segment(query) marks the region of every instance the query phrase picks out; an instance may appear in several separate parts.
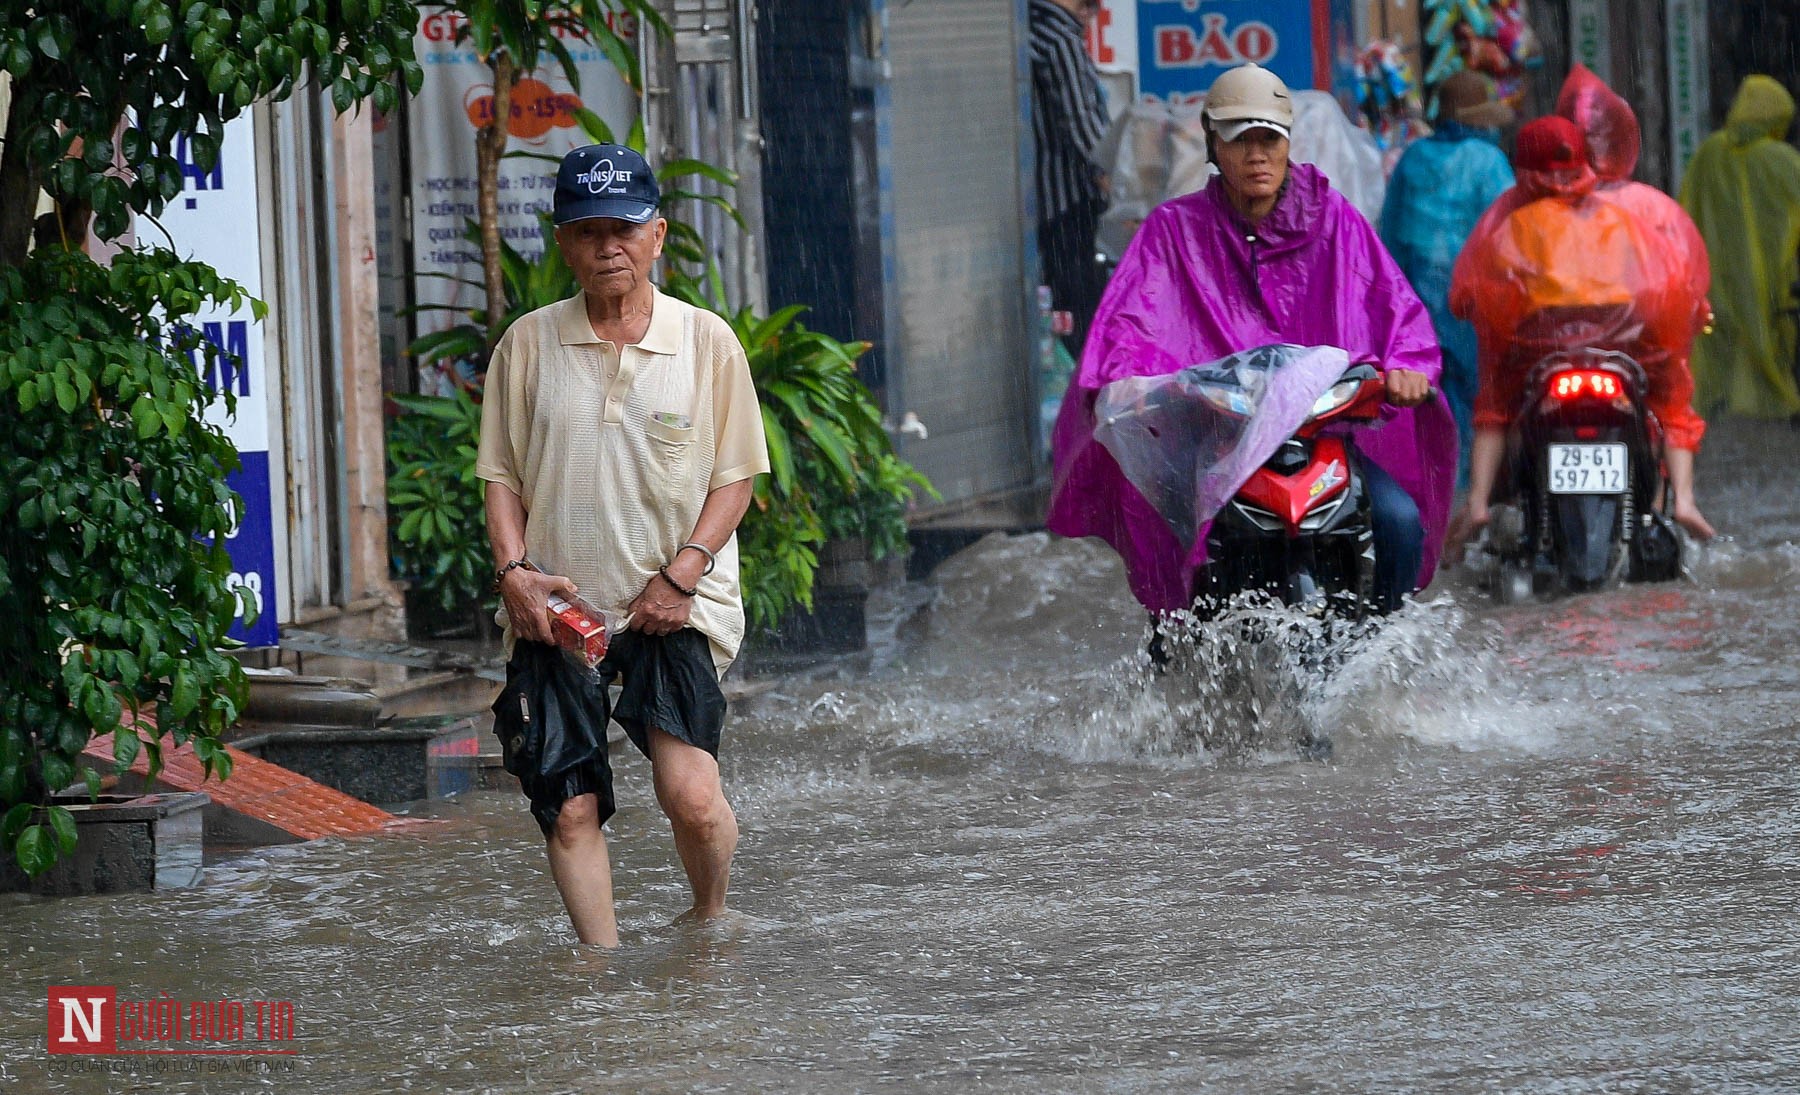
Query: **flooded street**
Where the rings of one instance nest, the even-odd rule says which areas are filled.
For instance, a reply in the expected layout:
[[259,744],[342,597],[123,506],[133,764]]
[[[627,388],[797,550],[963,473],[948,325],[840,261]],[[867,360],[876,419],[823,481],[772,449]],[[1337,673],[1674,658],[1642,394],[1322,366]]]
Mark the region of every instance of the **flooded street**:
[[[575,946],[522,798],[481,792],[422,805],[419,823],[378,839],[270,848],[210,867],[203,888],[131,897],[7,902],[0,1091],[142,1090],[145,1076],[58,1073],[43,1050],[46,985],[119,985],[121,998],[291,1000],[300,1053],[259,1079],[166,1073],[153,1090],[454,1091],[1752,1091],[1800,1088],[1800,786],[1795,759],[1800,733],[1800,511],[1791,482],[1800,436],[1778,425],[1729,423],[1710,436],[1700,467],[1701,505],[1732,541],[1703,551],[1690,581],[1516,608],[1496,608],[1459,575],[1442,581],[1321,682],[1220,639],[1200,655],[1228,669],[1209,686],[1154,684],[1137,664],[1145,627],[1106,548],[1034,535],[981,541],[894,604],[931,602],[916,615],[895,608],[872,662],[788,678],[736,706],[725,750],[726,785],[744,827],[733,882],[744,923],[696,932],[665,927],[686,905],[686,885],[639,756],[624,754],[611,836],[624,946],[610,955]],[[1303,728],[1330,735],[1330,761],[1303,761],[1290,743]],[[1228,741],[1209,751],[1193,738],[1201,724]]]

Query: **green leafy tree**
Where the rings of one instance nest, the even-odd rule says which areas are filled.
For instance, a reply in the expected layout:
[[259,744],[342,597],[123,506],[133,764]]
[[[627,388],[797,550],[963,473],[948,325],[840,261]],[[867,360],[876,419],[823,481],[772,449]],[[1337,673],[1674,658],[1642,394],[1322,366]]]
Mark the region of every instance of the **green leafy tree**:
[[[218,735],[235,720],[244,695],[240,664],[219,652],[240,606],[223,540],[232,520],[233,496],[224,479],[239,461],[230,439],[200,416],[217,397],[202,383],[196,363],[212,372],[231,364],[182,320],[215,303],[235,309],[248,303],[242,291],[203,265],[181,262],[167,252],[121,254],[108,270],[76,252],[49,246],[0,274],[0,403],[12,424],[0,434],[0,615],[9,625],[0,629],[0,836],[27,872],[38,873],[74,845],[74,823],[61,807],[44,808],[50,794],[76,782],[76,760],[94,735],[114,734],[113,756],[122,771],[146,748],[154,771],[163,737],[186,744],[221,777],[230,769]],[[123,724],[125,712],[154,715],[154,723]]]
[[[242,668],[219,651],[241,603],[221,540],[235,504],[223,477],[238,465],[234,446],[204,418],[217,396],[201,382],[201,372],[231,367],[181,322],[213,307],[263,309],[209,268],[161,251],[125,253],[103,268],[77,250],[88,234],[115,239],[136,213],[154,215],[182,190],[184,158],[202,171],[215,166],[224,125],[261,98],[281,99],[307,82],[326,89],[339,111],[370,97],[381,107],[396,101],[398,79],[417,89],[423,75],[411,52],[417,9],[396,0],[0,0],[0,65],[10,76],[10,100],[0,152],[0,412],[9,417],[0,437],[0,611],[10,626],[0,630],[0,842],[29,874],[46,870],[76,839],[71,816],[49,798],[76,780],[76,759],[94,735],[112,733],[119,771],[145,752],[154,771],[165,742],[189,743],[215,776],[229,773],[218,735],[236,717],[245,690]],[[42,190],[55,200],[58,215],[42,226],[32,219]]]
[[416,91],[424,76],[412,53],[418,11],[404,0],[57,0],[0,0],[0,65],[11,77],[12,102],[0,155],[0,265],[18,264],[28,251],[40,187],[58,202],[66,231],[80,232],[91,211],[94,233],[106,240],[122,234],[133,211],[155,214],[183,189],[181,150],[203,171],[215,166],[224,124],[263,98],[282,99],[308,79],[328,89],[335,108],[344,112],[365,98],[384,110],[397,100],[396,75]]

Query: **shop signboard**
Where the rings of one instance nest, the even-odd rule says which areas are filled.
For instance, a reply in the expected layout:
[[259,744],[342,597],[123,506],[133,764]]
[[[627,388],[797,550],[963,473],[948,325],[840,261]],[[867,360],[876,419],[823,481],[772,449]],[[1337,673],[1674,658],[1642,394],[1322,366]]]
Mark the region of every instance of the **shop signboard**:
[[1604,81],[1611,82],[1611,48],[1609,30],[1609,0],[1569,0],[1570,49],[1573,60],[1586,66]]
[[[416,54],[425,72],[424,85],[408,104],[410,203],[414,299],[422,304],[483,307],[481,248],[465,238],[468,224],[479,216],[475,132],[493,113],[492,71],[478,58],[463,17],[448,8],[425,13],[415,39]],[[565,36],[563,42],[581,78],[578,91],[555,60],[520,79],[513,89],[509,119],[509,157],[501,161],[498,183],[501,238],[529,260],[542,254],[539,214],[551,211],[557,157],[591,141],[577,122],[574,111],[585,106],[613,127],[622,141],[638,112],[631,91],[600,49],[581,37]],[[419,378],[425,391],[443,391],[470,380],[479,363],[453,363],[454,373]],[[456,323],[460,317],[451,311],[431,310],[418,315],[420,333]],[[636,30],[628,18],[620,16],[614,27],[630,43]]]
[[1685,167],[1707,135],[1708,116],[1710,108],[1707,67],[1708,47],[1706,28],[1707,12],[1703,0],[1666,0],[1666,36],[1670,133],[1670,192],[1678,191]]
[[[229,635],[253,648],[277,644],[273,501],[275,489],[269,460],[271,408],[262,329],[247,307],[231,312],[215,308],[188,321],[223,354],[207,362],[199,352],[190,356],[209,389],[230,391],[236,398],[235,413],[228,414],[222,400],[211,406],[207,421],[223,429],[239,450],[242,468],[227,478],[243,502],[225,542],[234,567],[230,580],[259,611],[248,627],[240,614]],[[264,299],[254,123],[247,113],[224,125],[217,162],[208,170],[194,162],[188,140],[178,137],[175,152],[183,176],[184,188],[157,219],[179,255],[207,264],[245,289],[252,298]]]
[[1333,76],[1329,53],[1333,8],[1332,0],[1137,0],[1139,96],[1166,101],[1187,101],[1203,94],[1221,72],[1246,62],[1254,62],[1272,70],[1292,88],[1331,87]]
[[1089,53],[1099,71],[1106,74],[1128,74],[1135,77],[1139,68],[1138,10],[1139,0],[1100,0],[1088,30]]

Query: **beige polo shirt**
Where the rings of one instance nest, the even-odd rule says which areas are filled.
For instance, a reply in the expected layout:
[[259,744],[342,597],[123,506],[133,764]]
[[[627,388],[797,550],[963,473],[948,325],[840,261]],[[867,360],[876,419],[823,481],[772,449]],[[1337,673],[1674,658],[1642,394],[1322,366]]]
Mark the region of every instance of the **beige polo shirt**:
[[[583,294],[536,310],[515,321],[497,346],[486,377],[477,476],[515,490],[526,506],[526,553],[543,571],[572,578],[585,598],[602,608],[623,610],[691,536],[709,491],[770,471],[762,418],[744,350],[726,320],[657,291],[647,332],[639,343],[622,348],[598,338],[588,320]],[[745,630],[735,534],[718,553],[714,571],[699,581],[690,623],[709,638],[716,670],[722,675],[737,653]]]

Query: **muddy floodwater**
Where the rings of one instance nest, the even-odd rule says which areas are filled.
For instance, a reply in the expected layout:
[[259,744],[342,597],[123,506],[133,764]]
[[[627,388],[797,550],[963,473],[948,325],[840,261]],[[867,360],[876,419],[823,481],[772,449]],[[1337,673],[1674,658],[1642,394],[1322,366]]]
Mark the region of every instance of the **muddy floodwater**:
[[[884,593],[874,655],[775,683],[735,706],[723,765],[744,832],[733,879],[739,923],[696,932],[665,926],[685,905],[686,887],[638,756],[623,757],[612,837],[624,946],[609,955],[574,945],[522,799],[491,791],[418,805],[415,825],[377,838],[264,849],[208,867],[204,887],[144,896],[4,902],[0,1091],[496,1091],[1380,1091],[1735,1092],[1800,1089],[1800,662],[1800,510],[1793,481],[1800,436],[1778,425],[1726,424],[1703,453],[1700,500],[1729,541],[1698,554],[1689,581],[1502,609],[1452,575],[1322,677],[1287,660],[1279,635],[1257,651],[1217,634],[1192,651],[1189,679],[1154,683],[1137,663],[1145,632],[1115,560],[1104,547],[1034,535],[986,540],[946,562],[927,584]],[[45,1054],[46,987],[116,985],[122,998],[291,1002],[297,1051],[262,1072],[71,1071]],[[1330,736],[1330,760],[1303,760],[1290,743],[1307,729]]]

